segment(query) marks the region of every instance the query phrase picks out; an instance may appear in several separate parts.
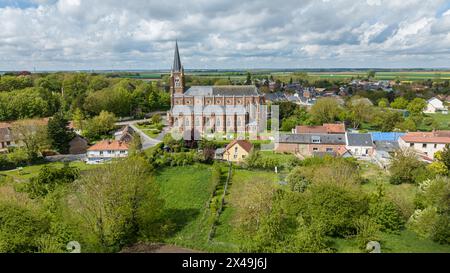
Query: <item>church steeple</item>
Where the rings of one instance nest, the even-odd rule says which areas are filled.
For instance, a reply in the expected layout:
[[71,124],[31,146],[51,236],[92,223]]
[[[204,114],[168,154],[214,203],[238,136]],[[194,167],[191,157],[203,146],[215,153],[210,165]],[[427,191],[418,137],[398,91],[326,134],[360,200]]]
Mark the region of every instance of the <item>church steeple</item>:
[[172,69],[173,72],[181,72],[182,68],[181,62],[179,54],[178,45],[177,41],[176,40],[175,48],[174,61]]
[[177,41],[176,40],[175,46],[174,61],[171,73],[170,86],[171,90],[171,94],[183,94],[184,92],[184,71],[183,67],[181,63]]

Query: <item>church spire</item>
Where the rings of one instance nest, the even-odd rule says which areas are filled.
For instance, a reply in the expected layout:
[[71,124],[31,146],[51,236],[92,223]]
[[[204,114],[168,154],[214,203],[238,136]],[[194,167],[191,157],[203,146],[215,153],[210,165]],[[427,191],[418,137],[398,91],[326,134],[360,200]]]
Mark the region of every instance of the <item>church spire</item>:
[[177,40],[175,46],[174,62],[173,66],[172,71],[177,72],[178,72],[182,71],[182,67],[179,54],[178,45]]

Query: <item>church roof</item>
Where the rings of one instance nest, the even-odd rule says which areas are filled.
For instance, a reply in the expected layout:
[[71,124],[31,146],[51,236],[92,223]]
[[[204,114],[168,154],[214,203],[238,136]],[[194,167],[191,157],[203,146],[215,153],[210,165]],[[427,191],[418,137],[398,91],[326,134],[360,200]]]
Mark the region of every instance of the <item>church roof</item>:
[[173,66],[172,71],[177,72],[178,72],[182,71],[182,67],[179,53],[178,46],[177,42],[176,41],[175,50],[174,58],[174,62]]
[[259,94],[257,87],[253,85],[231,85],[229,86],[193,86],[188,89],[184,94],[186,96],[258,96]]

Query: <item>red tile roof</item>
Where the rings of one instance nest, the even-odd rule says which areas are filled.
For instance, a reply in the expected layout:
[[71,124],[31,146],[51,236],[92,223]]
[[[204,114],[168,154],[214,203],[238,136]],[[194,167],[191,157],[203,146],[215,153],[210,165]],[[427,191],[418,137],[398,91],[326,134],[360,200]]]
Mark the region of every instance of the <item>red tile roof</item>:
[[296,130],[295,128],[296,133],[321,133],[330,134],[341,133],[345,133],[345,126],[342,122],[341,124],[324,124],[321,126],[296,126]]
[[128,144],[125,143],[120,141],[112,140],[103,140],[88,148],[88,151],[95,151],[114,150],[128,150],[129,148]]
[[249,141],[243,140],[234,140],[226,146],[225,150],[229,150],[231,148],[236,144],[237,144],[242,147],[245,151],[250,152],[253,147],[253,146]]
[[450,131],[434,131],[432,132],[410,132],[403,136],[400,138],[406,142],[413,143],[441,143],[450,144]]

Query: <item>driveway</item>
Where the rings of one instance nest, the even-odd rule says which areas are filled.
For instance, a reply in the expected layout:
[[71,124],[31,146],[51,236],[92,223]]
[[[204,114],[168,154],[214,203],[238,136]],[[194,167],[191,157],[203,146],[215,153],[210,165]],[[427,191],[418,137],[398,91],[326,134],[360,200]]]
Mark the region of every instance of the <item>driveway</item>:
[[167,123],[165,112],[155,112],[152,114],[160,114],[162,119],[162,121],[165,126],[162,130],[160,134],[155,138],[151,138],[140,129],[136,126],[136,124],[142,122],[149,121],[149,119],[131,120],[129,121],[117,122],[116,125],[121,126],[129,125],[131,128],[141,136],[142,145],[142,149],[145,150],[154,146],[162,142],[164,135],[168,132]]

